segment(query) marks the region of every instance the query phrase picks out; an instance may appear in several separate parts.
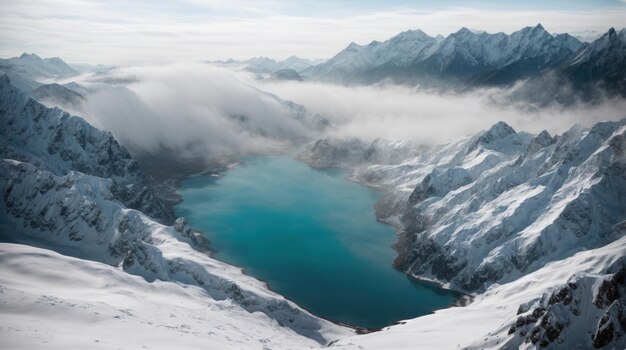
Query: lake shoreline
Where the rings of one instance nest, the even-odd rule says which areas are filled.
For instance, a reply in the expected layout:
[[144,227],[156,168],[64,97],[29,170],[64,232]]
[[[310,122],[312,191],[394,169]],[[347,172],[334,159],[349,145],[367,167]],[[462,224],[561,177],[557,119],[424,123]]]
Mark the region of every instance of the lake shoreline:
[[[268,280],[255,273],[250,272],[249,269],[219,256],[220,250],[213,244],[211,244],[207,253],[212,257],[216,259],[237,267],[244,273],[260,281],[270,290],[284,297],[313,315],[327,320],[339,325],[345,326],[353,329],[360,334],[375,332],[392,325],[400,323],[404,320],[421,316],[405,317],[401,317],[392,320],[384,326],[378,327],[365,327],[324,316],[318,312],[312,312],[310,307],[303,307],[303,302],[296,302],[291,298],[287,297],[285,293],[278,288],[273,288],[273,284]],[[235,163],[230,163],[229,166],[222,167],[219,171],[209,170],[189,176],[181,177],[171,183],[177,186],[172,186],[168,189],[173,192],[179,197],[179,201],[172,206],[174,207],[184,202],[183,197],[177,192],[183,186],[183,182],[190,179],[197,178],[223,177],[226,171],[237,168],[237,165],[245,164],[246,161]],[[396,268],[390,263],[391,268],[403,275],[425,285],[428,284],[439,289],[444,290],[448,289],[430,281],[426,281],[415,278]],[[444,307],[438,307],[429,313],[449,307],[465,304],[462,300],[466,300],[467,296],[464,294],[461,296],[456,296],[452,302]],[[374,190],[380,195],[381,189],[376,187],[370,186],[351,179],[347,176],[341,175],[342,181],[352,182],[369,190]],[[389,223],[382,220],[376,214],[376,221],[384,225],[393,229],[394,235],[394,240],[397,240],[397,231],[395,227]],[[204,235],[210,243],[212,243],[205,230],[197,228],[194,222],[188,220],[195,231]],[[397,251],[392,243],[388,246],[397,256]],[[291,156],[287,156],[297,162],[298,159]],[[456,294],[463,294],[456,291],[450,290]],[[302,164],[309,166],[306,162],[302,162]],[[316,170],[321,170],[316,168],[310,167]],[[330,169],[322,169],[325,171]]]

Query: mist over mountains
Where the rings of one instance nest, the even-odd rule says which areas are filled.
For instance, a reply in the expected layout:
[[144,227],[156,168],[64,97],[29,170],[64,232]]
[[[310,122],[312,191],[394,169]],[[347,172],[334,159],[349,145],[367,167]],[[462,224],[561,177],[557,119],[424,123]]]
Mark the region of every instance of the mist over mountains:
[[280,62],[264,58],[255,58],[242,62],[232,60],[226,61],[255,73],[271,73],[287,68],[295,70],[304,80],[326,82],[350,85],[368,85],[380,83],[390,83],[444,91],[462,92],[489,87],[515,87],[507,101],[521,101],[544,105],[555,103],[567,105],[580,101],[591,102],[601,100],[607,96],[626,96],[626,90],[623,76],[626,41],[626,31],[612,28],[591,42],[584,42],[567,33],[551,34],[540,24],[533,27],[526,27],[510,34],[478,32],[462,28],[446,37],[439,35],[433,37],[418,29],[405,31],[383,42],[374,41],[364,46],[353,42],[327,61],[317,64],[307,61],[300,64],[287,64],[296,60],[295,56]]
[[464,28],[446,37],[432,37],[419,30],[405,31],[386,41],[361,46],[353,43],[332,58],[320,64],[293,56],[281,61],[260,57],[245,61],[232,60],[215,63],[172,64],[156,66],[107,68],[91,65],[91,72],[81,74],[58,58],[44,59],[30,53],[0,61],[0,65],[14,84],[44,103],[63,108],[84,117],[95,125],[109,131],[148,167],[196,173],[207,167],[215,167],[236,155],[274,152],[305,143],[325,135],[359,138],[368,141],[379,137],[407,140],[427,144],[443,142],[486,128],[501,119],[522,130],[561,132],[577,122],[588,127],[598,121],[620,119],[626,104],[622,96],[626,56],[624,31],[610,30],[592,43],[585,43],[568,34],[550,35],[540,24],[509,34],[476,33]]

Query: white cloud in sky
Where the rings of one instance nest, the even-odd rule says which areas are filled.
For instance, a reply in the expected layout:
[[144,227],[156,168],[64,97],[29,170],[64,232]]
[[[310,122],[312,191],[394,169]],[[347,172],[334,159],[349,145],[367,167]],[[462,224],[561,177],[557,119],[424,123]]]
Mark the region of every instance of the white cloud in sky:
[[509,32],[540,22],[551,32],[577,31],[605,32],[611,26],[619,27],[626,23],[626,10],[619,8],[565,11],[547,10],[485,10],[461,7],[430,10],[402,9],[394,7],[385,12],[379,9],[356,11],[351,14],[341,10],[305,15],[300,11],[289,13],[295,5],[282,1],[207,1],[193,0],[140,3],[70,0],[51,1],[43,0],[0,2],[0,57],[18,56],[22,51],[33,52],[43,56],[59,56],[71,62],[118,64],[132,64],[221,59],[232,57],[240,59],[261,55],[283,59],[292,54],[312,58],[330,57],[353,41],[361,44],[376,40],[384,40],[404,30],[419,28],[432,35],[441,34],[446,35],[457,30],[462,26],[494,32],[500,31]]

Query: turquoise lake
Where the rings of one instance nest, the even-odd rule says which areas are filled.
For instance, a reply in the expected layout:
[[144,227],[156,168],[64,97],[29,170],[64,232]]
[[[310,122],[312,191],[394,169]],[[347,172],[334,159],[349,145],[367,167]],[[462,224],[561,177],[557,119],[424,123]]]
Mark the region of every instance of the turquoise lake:
[[218,177],[206,176],[190,178],[184,181],[178,192],[184,201],[175,207],[177,215],[186,217],[193,227],[202,231],[210,241],[215,258],[246,269],[247,273],[267,282],[272,289],[318,316],[331,320],[361,327],[380,328],[399,320],[417,317],[448,306],[458,298],[459,294],[413,280],[391,266],[396,255],[392,247],[396,240],[396,235],[391,227],[376,220],[373,207],[379,197],[378,193],[366,187],[345,179],[347,172],[337,169],[317,170],[288,156],[260,156],[244,158],[240,164]]

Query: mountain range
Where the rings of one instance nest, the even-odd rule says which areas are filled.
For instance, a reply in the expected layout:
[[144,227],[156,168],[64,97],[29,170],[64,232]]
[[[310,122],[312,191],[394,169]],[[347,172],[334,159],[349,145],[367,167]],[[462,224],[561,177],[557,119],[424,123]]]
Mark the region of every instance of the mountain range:
[[540,23],[534,27],[527,27],[509,34],[499,33],[473,32],[466,28],[462,28],[446,37],[440,36],[432,37],[419,30],[405,31],[383,42],[373,41],[366,46],[352,43],[326,62],[305,69],[300,74],[306,79],[348,84],[369,84],[386,81],[402,84],[417,85],[428,88],[463,90],[486,86],[507,86],[524,79],[530,79],[529,85],[534,86],[549,76],[554,75],[573,85],[579,91],[585,92],[588,87],[598,85],[612,93],[625,95],[626,30],[617,31],[613,28],[591,43],[582,42],[567,33],[554,35],[548,32]]
[[[433,348],[453,348],[463,345],[471,349],[528,347],[535,348],[623,348],[626,343],[625,330],[626,243],[626,119],[616,122],[599,122],[589,129],[576,125],[560,135],[551,135],[545,130],[536,135],[516,131],[503,121],[478,134],[436,146],[420,147],[411,143],[378,139],[370,143],[354,139],[324,138],[313,143],[300,155],[301,159],[316,167],[340,167],[352,169],[352,180],[378,188],[384,195],[376,208],[379,219],[395,226],[400,236],[396,248],[399,253],[395,265],[412,276],[478,296],[468,307],[445,310],[363,338],[348,338],[338,343],[376,349],[395,344],[400,348],[410,348],[409,344],[418,344],[417,339],[426,339]],[[483,317],[486,325],[470,325]]]
[[244,61],[230,59],[223,61],[210,61],[209,63],[231,68],[240,68],[245,69],[253,73],[262,74],[270,74],[282,70],[289,69],[298,72],[300,72],[319,63],[322,60],[311,60],[295,56],[291,56],[283,60],[276,60],[266,57],[254,57]]

